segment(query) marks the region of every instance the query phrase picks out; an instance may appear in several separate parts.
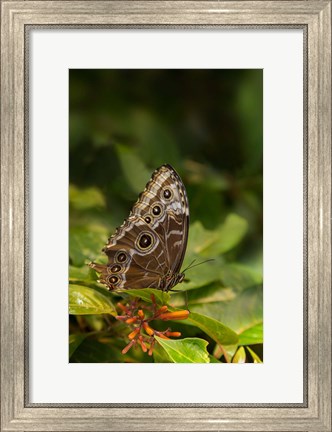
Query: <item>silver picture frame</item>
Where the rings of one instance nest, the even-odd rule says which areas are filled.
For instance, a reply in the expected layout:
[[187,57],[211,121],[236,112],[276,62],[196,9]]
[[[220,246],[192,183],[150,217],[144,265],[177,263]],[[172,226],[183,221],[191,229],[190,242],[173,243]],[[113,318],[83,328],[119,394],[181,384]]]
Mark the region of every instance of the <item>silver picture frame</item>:
[[[1,431],[264,431],[297,431],[327,432],[331,430],[331,1],[278,0],[274,1],[199,1],[103,1],[99,0],[75,1],[1,1],[1,296]],[[28,153],[28,95],[29,73],[26,62],[29,55],[29,33],[32,28],[129,28],[183,28],[271,28],[275,29],[298,28],[303,30],[304,38],[304,111],[304,151],[305,155],[304,178],[304,227],[305,261],[304,276],[304,387],[303,404],[186,404],[185,398],[182,404],[31,404],[28,398],[28,352],[29,346],[28,323],[29,222],[28,180],[29,176]]]

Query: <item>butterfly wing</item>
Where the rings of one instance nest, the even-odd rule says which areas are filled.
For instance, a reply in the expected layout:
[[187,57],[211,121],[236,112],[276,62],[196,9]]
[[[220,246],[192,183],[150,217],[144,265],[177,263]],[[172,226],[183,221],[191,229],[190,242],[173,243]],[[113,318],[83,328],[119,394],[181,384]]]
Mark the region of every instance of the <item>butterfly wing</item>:
[[180,177],[170,165],[163,165],[153,173],[152,177],[141,194],[132,209],[129,216],[110,238],[107,244],[103,250],[108,257],[108,264],[104,265],[93,263],[89,264],[100,274],[100,281],[106,285],[112,290],[118,289],[141,288],[151,287],[160,288],[165,286],[165,278],[179,273],[184,257],[187,244],[189,220],[189,209],[186,191]]

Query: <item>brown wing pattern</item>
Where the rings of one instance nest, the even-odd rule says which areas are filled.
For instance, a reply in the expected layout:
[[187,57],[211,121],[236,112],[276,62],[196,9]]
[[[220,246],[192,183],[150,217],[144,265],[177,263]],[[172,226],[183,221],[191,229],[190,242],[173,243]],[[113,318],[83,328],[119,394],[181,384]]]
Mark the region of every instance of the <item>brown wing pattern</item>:
[[164,288],[166,279],[179,273],[184,257],[187,243],[189,220],[189,209],[187,195],[183,184],[178,174],[170,165],[163,165],[153,173],[152,177],[139,197],[132,209],[129,216],[110,238],[107,244],[103,250],[108,257],[108,264],[104,265],[93,263],[89,264],[100,274],[100,282],[104,283],[111,290],[148,287],[159,288]]

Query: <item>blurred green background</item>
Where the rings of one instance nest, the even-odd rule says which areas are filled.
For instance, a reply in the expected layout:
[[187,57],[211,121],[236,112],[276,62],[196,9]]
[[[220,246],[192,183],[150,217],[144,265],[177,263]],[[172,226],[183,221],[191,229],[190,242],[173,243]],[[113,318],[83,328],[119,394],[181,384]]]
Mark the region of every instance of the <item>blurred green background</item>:
[[[163,163],[169,163],[178,171],[186,187],[189,199],[191,228],[186,262],[193,257],[216,258],[216,263],[203,265],[188,272],[190,283],[182,289],[196,289],[214,293],[231,289],[236,296],[252,286],[260,287],[254,298],[258,306],[247,315],[256,317],[250,322],[236,326],[232,317],[225,323],[239,334],[262,323],[262,239],[263,137],[263,70],[69,70],[70,188],[70,275],[72,283],[84,280],[88,271],[85,263],[91,260],[107,261],[100,251],[108,237],[126,218],[139,193],[143,190],[153,171]],[[220,313],[235,297],[219,296],[217,300],[199,302],[192,298],[191,310],[201,312],[209,308],[208,315],[225,322]],[[84,323],[74,307],[71,319],[71,334],[101,329],[103,325],[89,324],[87,314]],[[218,275],[195,284],[195,279],[209,272]],[[209,244],[202,253],[199,245],[207,240]],[[256,341],[258,347],[262,342],[262,334]],[[77,357],[74,361],[85,361]]]

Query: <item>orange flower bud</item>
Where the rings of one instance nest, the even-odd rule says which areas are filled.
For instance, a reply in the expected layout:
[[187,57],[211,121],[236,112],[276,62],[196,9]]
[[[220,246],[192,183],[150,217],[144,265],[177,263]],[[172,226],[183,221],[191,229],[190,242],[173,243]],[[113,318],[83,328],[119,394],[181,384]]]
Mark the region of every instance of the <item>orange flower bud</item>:
[[119,302],[118,301],[117,305],[122,311],[126,311],[127,308],[121,303]]
[[165,337],[165,334],[158,332],[156,332],[156,335],[161,338],[163,339],[170,340],[166,335]]
[[137,321],[137,317],[134,317],[130,318],[125,321],[127,324],[131,324],[136,322]]
[[141,309],[139,310],[138,310],[137,314],[140,319],[144,319],[144,313],[142,309]]
[[121,354],[126,354],[135,343],[135,341],[133,340],[131,341],[130,341],[128,345],[121,351],[123,353]]
[[168,307],[165,305],[163,306],[157,310],[156,315],[156,317],[165,312],[168,310]]
[[128,315],[121,315],[114,317],[118,320],[126,321],[128,319]]
[[140,331],[140,328],[138,327],[134,329],[128,336],[129,339],[134,339]]
[[161,319],[165,321],[172,320],[180,320],[187,319],[189,315],[189,311],[187,310],[179,310],[181,311],[168,312],[164,313],[159,316],[159,319]]
[[164,334],[167,336],[174,337],[179,337],[181,336],[181,332],[174,332],[168,331]]
[[150,345],[150,347],[148,353],[149,356],[152,356],[154,346],[155,342],[155,340],[153,340]]
[[143,327],[146,333],[151,336],[154,334],[154,330],[149,326],[147,322],[143,322]]
[[141,347],[143,351],[143,352],[147,352],[148,349],[147,348],[144,342],[140,336],[138,340],[138,341],[141,346]]

